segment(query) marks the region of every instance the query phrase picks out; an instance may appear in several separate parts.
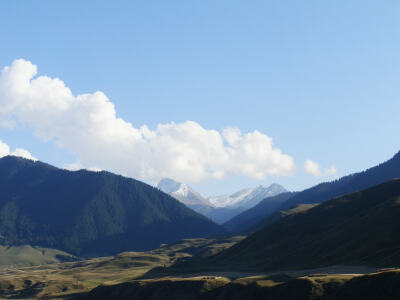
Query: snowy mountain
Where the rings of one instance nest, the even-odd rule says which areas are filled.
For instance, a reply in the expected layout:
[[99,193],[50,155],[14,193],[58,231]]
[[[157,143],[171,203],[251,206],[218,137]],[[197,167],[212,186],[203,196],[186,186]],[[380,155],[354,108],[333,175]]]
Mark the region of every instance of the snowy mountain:
[[274,183],[268,187],[259,186],[255,188],[249,188],[241,190],[231,195],[226,195],[209,197],[208,200],[211,203],[216,207],[229,207],[233,208],[238,207],[243,207],[246,209],[253,207],[259,203],[262,200],[269,197],[275,196],[288,191],[285,188],[278,184]]
[[183,183],[177,182],[173,180],[168,178],[164,178],[158,183],[157,188],[175,198],[179,201],[196,211],[204,215],[206,211],[211,210],[214,206],[205,198],[193,189],[187,185]]
[[254,188],[243,189],[231,195],[214,196],[212,197],[206,198],[184,183],[177,182],[171,179],[165,178],[160,181],[157,187],[162,191],[169,194],[193,210],[206,216],[215,222],[221,224],[225,222],[246,210],[258,204],[263,199],[277,195],[286,191],[286,189],[276,183],[268,187],[261,186]]

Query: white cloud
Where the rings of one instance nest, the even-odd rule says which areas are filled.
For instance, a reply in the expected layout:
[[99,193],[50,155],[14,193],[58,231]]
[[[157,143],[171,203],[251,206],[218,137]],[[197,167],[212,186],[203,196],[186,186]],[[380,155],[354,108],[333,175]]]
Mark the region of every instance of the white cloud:
[[26,150],[21,148],[17,148],[12,152],[10,152],[10,147],[6,144],[0,140],[0,158],[8,155],[15,156],[17,156],[33,160],[38,160],[36,158],[32,156],[30,152]]
[[321,172],[319,164],[309,159],[305,161],[304,165],[304,169],[307,173],[311,174],[316,177],[320,177],[322,176],[322,172]]
[[8,145],[4,143],[0,140],[0,158],[6,156],[10,154],[10,149]]
[[325,174],[328,176],[333,176],[337,175],[337,171],[338,172],[336,167],[333,165],[329,166],[331,167],[325,169]]
[[173,122],[166,124],[160,124],[153,130],[144,125],[138,128],[118,117],[113,104],[102,92],[74,96],[60,79],[43,76],[36,77],[37,67],[28,61],[20,59],[14,61],[10,67],[5,67],[0,76],[0,124],[9,124],[25,123],[32,127],[39,138],[51,141],[75,154],[82,166],[93,166],[134,177],[152,181],[167,177],[186,182],[214,178],[220,179],[229,174],[239,174],[258,179],[262,179],[269,175],[288,175],[294,173],[295,165],[292,157],[274,147],[272,139],[259,131],[243,133],[237,128],[226,128],[222,132],[204,128],[196,122],[188,121],[177,124]]
[[79,162],[73,162],[75,163],[64,164],[62,168],[71,171],[76,171],[80,170],[85,169],[89,171],[95,172],[99,172],[103,170],[101,169],[96,167],[92,167],[84,168],[86,167]]
[[337,170],[335,166],[333,165],[332,165],[328,168],[324,168],[322,171],[319,164],[309,159],[307,159],[304,163],[303,167],[304,167],[305,172],[314,176],[315,177],[332,177],[336,175],[337,174]]
[[24,149],[20,148],[16,148],[13,152],[10,153],[10,155],[15,156],[24,157],[22,158],[30,159],[35,161],[37,160],[36,158],[32,156],[30,152]]
[[84,166],[78,162],[76,162],[74,163],[65,164],[63,165],[63,169],[65,169],[71,171],[75,171],[79,170],[84,169]]

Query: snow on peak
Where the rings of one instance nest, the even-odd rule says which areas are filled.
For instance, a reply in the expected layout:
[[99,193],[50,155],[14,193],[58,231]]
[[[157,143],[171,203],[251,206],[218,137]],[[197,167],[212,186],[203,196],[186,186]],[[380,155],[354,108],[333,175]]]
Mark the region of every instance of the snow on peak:
[[268,187],[259,186],[254,188],[243,189],[231,195],[215,196],[207,198],[211,203],[217,207],[237,207],[241,206],[245,208],[250,208],[258,204],[262,200],[268,197],[271,197],[287,191],[287,190],[278,184],[274,183]]
[[166,193],[171,193],[175,192],[179,190],[182,184],[182,183],[177,182],[172,179],[166,178],[162,179],[161,179],[157,186],[160,190]]
[[258,204],[262,200],[268,197],[271,197],[287,191],[287,190],[280,185],[275,183],[267,187],[260,186],[253,188],[248,188],[240,190],[230,195],[214,196],[206,198],[201,195],[186,184],[178,182],[168,178],[165,178],[160,181],[157,187],[162,191],[169,194],[181,202],[188,205],[201,205],[211,207],[226,207],[235,208],[242,207],[246,209],[250,208]]
[[212,206],[212,204],[208,202],[208,200],[201,195],[186,184],[178,182],[168,178],[164,178],[158,183],[157,187],[162,191],[169,194],[176,199],[181,202],[188,205],[199,205]]

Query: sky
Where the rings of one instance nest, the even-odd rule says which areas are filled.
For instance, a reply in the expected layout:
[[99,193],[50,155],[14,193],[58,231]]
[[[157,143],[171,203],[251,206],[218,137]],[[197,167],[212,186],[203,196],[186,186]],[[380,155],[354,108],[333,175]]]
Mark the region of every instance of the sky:
[[374,166],[388,159],[400,150],[400,140],[396,138],[400,122],[400,3],[395,1],[173,1],[15,1],[0,1],[0,155],[13,154],[37,159],[63,168],[76,169],[108,170],[154,184],[162,177],[170,177],[187,183],[205,195],[231,193],[242,188],[279,183],[291,190],[299,190]]

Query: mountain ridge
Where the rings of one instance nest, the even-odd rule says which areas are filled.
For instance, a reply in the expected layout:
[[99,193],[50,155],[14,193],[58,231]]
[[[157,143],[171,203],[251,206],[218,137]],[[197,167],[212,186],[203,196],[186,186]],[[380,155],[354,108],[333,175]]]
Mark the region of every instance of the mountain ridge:
[[180,202],[189,206],[192,205],[198,205],[213,206],[208,200],[199,193],[185,183],[178,182],[168,178],[164,178],[158,183],[157,188],[166,193],[179,200]]
[[214,196],[206,198],[185,183],[178,182],[172,179],[164,178],[158,183],[157,188],[173,197],[190,208],[219,224],[225,223],[227,221],[250,208],[256,205],[264,199],[285,192],[285,188],[278,184],[274,183],[267,187],[260,186],[253,188],[242,189],[230,195]]
[[169,243],[183,238],[212,236],[226,233],[223,229],[203,216],[193,211],[172,197],[140,181],[103,171],[93,172],[85,170],[73,171],[63,170],[39,161],[35,162],[21,158],[7,156],[0,159],[0,245],[13,245],[28,244],[59,249],[75,255],[91,256],[100,255],[107,255],[129,250],[146,250],[156,247],[162,243]]
[[232,247],[210,259],[207,263],[218,268],[226,265],[232,268],[255,269],[266,271],[289,269],[303,269],[342,264],[378,266],[382,267],[400,265],[400,234],[400,220],[398,216],[400,212],[400,179],[393,180],[371,187],[365,190],[337,197],[303,211],[294,212],[267,226]]
[[223,224],[223,226],[233,233],[239,233],[247,231],[252,231],[254,226],[275,212],[281,205],[283,203],[287,201],[291,198],[295,196],[298,192],[286,192],[270,197],[266,198],[253,207],[246,210],[232,218]]
[[400,150],[393,157],[382,163],[367,169],[363,171],[354,173],[340,178],[334,181],[321,183],[305,190],[299,193],[280,207],[280,210],[284,210],[289,209],[299,204],[306,204],[321,203],[338,196],[362,190],[396,178],[400,178]]
[[276,183],[274,183],[266,187],[260,185],[254,188],[248,188],[240,190],[230,195],[212,196],[208,198],[211,203],[218,207],[236,207],[241,206],[247,209],[255,206],[262,200],[268,197],[271,197],[287,191],[284,187]]
[[[265,226],[269,226],[280,219],[285,216],[285,212],[299,206],[323,203],[324,202],[336,197],[365,189],[390,180],[394,178],[400,178],[400,150],[391,158],[384,162],[360,172],[354,173],[329,182],[324,182],[299,192],[298,192],[292,197],[280,205],[273,207],[272,210],[270,206],[264,219],[260,220],[257,225],[250,221],[249,225],[243,224],[241,228],[249,228],[253,225],[252,231],[256,231]],[[233,224],[228,224],[227,228],[232,230]],[[233,223],[239,221],[231,221]]]

